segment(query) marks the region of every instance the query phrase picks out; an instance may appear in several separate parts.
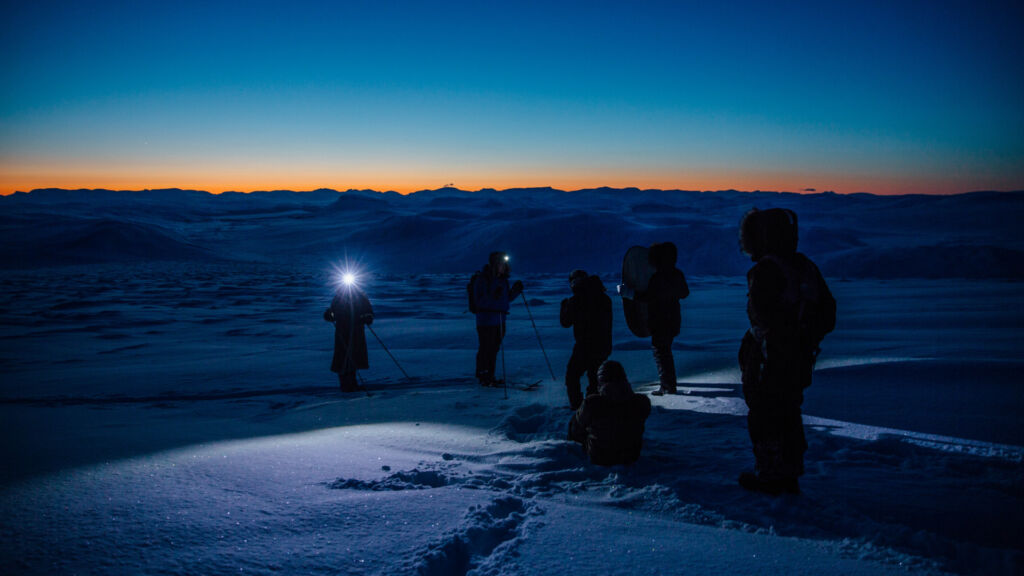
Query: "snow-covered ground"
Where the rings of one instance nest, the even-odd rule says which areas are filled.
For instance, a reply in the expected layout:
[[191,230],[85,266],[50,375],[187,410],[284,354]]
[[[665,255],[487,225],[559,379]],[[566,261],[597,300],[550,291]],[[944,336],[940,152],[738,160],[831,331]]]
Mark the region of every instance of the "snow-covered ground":
[[[371,370],[362,374],[372,395],[341,395],[329,367],[333,329],[320,318],[330,298],[331,262],[320,265],[215,263],[124,265],[9,271],[0,280],[0,446],[0,574],[229,574],[825,574],[1021,574],[1024,569],[1024,430],[1019,327],[1024,326],[1024,290],[1019,282],[951,280],[830,280],[839,304],[839,326],[829,338],[804,406],[810,446],[801,495],[773,498],[741,491],[734,480],[752,464],[735,359],[744,324],[745,285],[736,277],[690,277],[693,294],[684,304],[684,329],[675,346],[681,394],[654,399],[643,457],[634,467],[593,467],[564,435],[569,413],[561,381],[572,333],[558,326],[558,301],[569,293],[564,275],[522,275],[536,331],[521,299],[513,307],[503,359],[508,380],[516,384],[544,380],[538,391],[481,389],[471,380],[476,335],[464,302],[466,275],[394,275],[363,278],[378,315],[372,329],[412,378],[407,380],[371,333]],[[648,343],[630,336],[617,310],[614,358],[623,363],[637,391],[653,390],[655,370]]]

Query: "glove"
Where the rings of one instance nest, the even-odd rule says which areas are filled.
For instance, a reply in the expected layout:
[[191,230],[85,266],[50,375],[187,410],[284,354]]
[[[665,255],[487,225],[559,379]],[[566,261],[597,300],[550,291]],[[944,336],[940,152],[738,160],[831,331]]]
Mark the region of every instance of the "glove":
[[618,284],[617,287],[617,291],[620,296],[624,298],[631,299],[635,298],[635,292],[634,288],[624,284]]
[[520,292],[523,291],[524,286],[521,280],[517,280],[513,283],[512,288],[512,290]]
[[373,322],[374,318],[373,314],[363,314],[360,318],[363,322],[363,323],[367,325],[371,325]]
[[330,322],[334,322],[335,318],[334,319],[333,309],[329,308],[325,310],[323,317],[325,321]]

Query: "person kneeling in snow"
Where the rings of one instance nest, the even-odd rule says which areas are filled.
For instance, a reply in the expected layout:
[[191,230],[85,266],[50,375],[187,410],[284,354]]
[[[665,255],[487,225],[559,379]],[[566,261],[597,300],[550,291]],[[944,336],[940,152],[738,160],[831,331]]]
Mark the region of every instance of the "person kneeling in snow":
[[593,464],[605,466],[633,463],[639,458],[642,446],[645,421],[650,414],[651,404],[647,397],[633,392],[621,364],[615,361],[605,361],[598,370],[598,394],[587,396],[569,423],[569,438],[581,444]]

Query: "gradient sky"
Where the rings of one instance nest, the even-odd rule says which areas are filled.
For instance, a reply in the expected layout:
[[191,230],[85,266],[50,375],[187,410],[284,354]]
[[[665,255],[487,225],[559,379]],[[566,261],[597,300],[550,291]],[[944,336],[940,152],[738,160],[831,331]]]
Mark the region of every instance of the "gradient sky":
[[404,192],[453,184],[464,189],[549,185],[565,189],[603,186],[655,188],[953,193],[981,189],[1024,190],[1024,2],[738,2],[226,2],[4,1],[0,21],[0,194],[42,187],[133,189],[175,187],[211,190],[370,188]]

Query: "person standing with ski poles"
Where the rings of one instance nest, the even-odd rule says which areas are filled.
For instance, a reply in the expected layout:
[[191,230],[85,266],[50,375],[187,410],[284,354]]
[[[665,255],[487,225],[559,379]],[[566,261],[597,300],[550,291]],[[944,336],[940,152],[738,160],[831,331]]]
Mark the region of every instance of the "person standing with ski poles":
[[478,272],[474,274],[468,287],[470,310],[475,314],[479,345],[476,357],[476,376],[481,386],[500,386],[504,382],[496,377],[497,356],[505,333],[505,322],[511,302],[523,291],[523,283],[517,279],[510,287],[508,278],[510,273],[509,256],[504,252],[492,252],[489,256],[487,264]]
[[324,320],[333,323],[335,327],[334,350],[331,367],[332,371],[338,374],[341,392],[355,392],[365,390],[357,381],[357,369],[369,369],[367,344],[364,327],[373,323],[373,311],[370,301],[364,292],[356,286],[356,277],[350,273],[345,272],[330,305],[324,312]]

